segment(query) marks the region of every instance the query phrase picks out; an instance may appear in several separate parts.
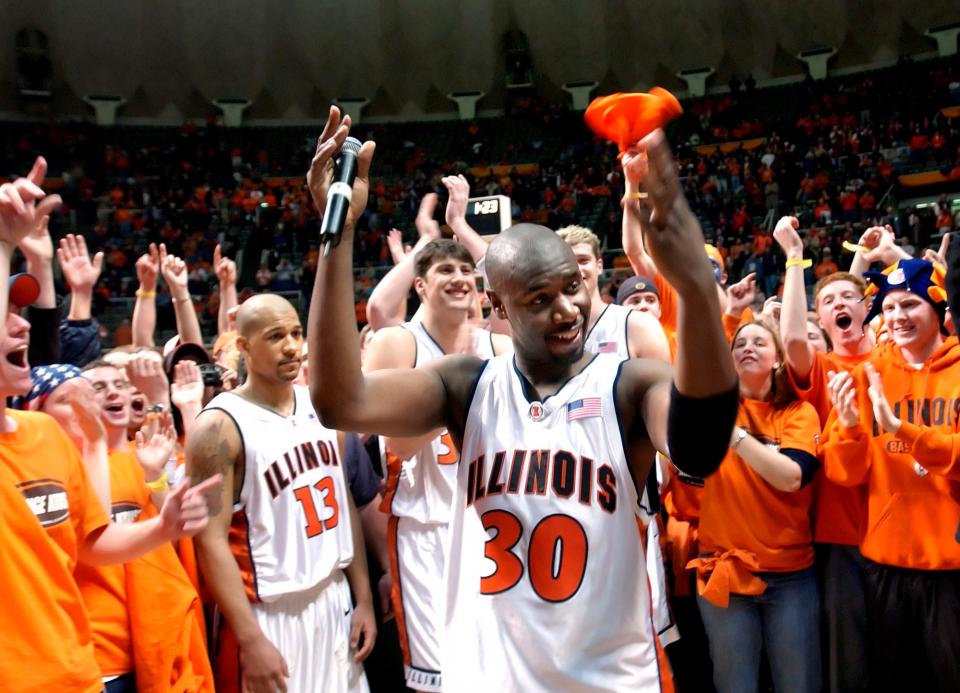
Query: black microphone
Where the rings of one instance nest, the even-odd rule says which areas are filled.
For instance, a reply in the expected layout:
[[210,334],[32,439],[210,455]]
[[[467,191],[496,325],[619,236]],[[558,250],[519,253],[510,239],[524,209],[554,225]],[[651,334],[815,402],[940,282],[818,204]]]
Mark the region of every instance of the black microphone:
[[334,180],[328,192],[326,208],[324,212],[321,224],[320,235],[323,246],[323,257],[328,256],[331,248],[339,243],[352,196],[352,187],[357,171],[358,154],[362,145],[360,141],[352,137],[347,137],[342,146],[339,158],[336,163],[334,174]]

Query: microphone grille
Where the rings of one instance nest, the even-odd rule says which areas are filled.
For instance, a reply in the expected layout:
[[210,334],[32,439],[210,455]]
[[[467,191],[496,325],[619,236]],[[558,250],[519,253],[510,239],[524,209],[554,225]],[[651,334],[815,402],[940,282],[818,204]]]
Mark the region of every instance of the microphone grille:
[[357,139],[353,137],[347,137],[344,142],[341,149],[341,155],[348,152],[351,153],[355,156],[357,156],[360,150],[362,143]]

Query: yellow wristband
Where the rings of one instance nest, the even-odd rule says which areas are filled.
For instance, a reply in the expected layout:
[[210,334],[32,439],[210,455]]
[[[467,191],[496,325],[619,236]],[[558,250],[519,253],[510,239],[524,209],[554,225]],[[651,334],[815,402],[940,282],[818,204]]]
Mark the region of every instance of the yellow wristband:
[[869,251],[870,249],[862,245],[854,244],[848,241],[844,241],[842,244],[842,248],[850,252],[854,252],[860,251],[865,253]]
[[155,298],[157,294],[156,291],[149,291],[138,289],[135,294],[137,298]]
[[790,268],[794,266],[800,266],[805,269],[812,266],[812,260],[808,259],[798,258],[793,258],[787,260],[785,264],[786,268]]
[[159,478],[151,482],[146,482],[145,485],[151,492],[162,492],[170,489],[168,473],[164,472]]

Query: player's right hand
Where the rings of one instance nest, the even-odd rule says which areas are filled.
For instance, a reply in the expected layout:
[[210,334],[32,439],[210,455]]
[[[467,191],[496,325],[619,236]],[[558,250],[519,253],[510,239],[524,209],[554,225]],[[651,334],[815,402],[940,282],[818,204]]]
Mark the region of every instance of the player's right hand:
[[265,636],[261,635],[258,639],[240,646],[239,656],[244,693],[275,693],[279,691],[284,693],[288,690],[286,680],[290,675],[287,664],[279,651]]

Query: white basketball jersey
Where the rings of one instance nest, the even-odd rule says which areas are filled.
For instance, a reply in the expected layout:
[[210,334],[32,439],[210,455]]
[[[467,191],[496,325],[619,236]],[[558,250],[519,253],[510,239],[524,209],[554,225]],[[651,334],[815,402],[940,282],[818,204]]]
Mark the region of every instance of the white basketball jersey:
[[466,421],[457,492],[451,521],[446,600],[447,626],[442,663],[445,691],[660,691],[660,679],[637,509],[637,494],[625,457],[613,390],[622,358],[600,354],[556,393],[541,402],[528,401],[511,355],[489,359],[480,375]]
[[585,338],[584,347],[586,351],[597,353],[608,353],[617,354],[622,359],[630,358],[628,331],[627,327],[629,318],[633,311],[629,308],[615,304],[607,304]]
[[[392,515],[410,518],[422,523],[445,524],[449,521],[450,509],[454,493],[459,455],[449,434],[445,432],[423,447],[420,452],[409,460],[403,462],[393,454],[386,455],[388,467],[386,503]],[[419,320],[413,320],[403,325],[416,339],[415,368],[446,355],[443,350],[427,331]],[[492,336],[487,330],[476,329],[474,351],[481,359],[493,357]]]
[[346,484],[336,434],[319,422],[306,387],[294,386],[295,402],[293,415],[285,417],[231,393],[223,393],[215,397],[205,408],[225,411],[233,420],[242,438],[244,465],[239,504],[235,504],[229,543],[243,575],[248,599],[269,602],[283,595],[310,589],[351,562],[354,550]]

